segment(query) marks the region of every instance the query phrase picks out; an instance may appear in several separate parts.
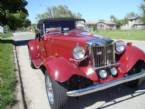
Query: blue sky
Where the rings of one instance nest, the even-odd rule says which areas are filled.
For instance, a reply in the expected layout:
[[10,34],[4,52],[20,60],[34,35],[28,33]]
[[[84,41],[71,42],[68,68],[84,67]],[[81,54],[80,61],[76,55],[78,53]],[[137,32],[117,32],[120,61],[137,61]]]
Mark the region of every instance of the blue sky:
[[82,17],[86,19],[87,20],[99,19],[103,19],[108,20],[110,17],[110,15],[113,15],[117,17],[118,18],[123,18],[127,13],[131,12],[140,13],[140,11],[139,7],[142,2],[142,0],[27,0],[28,2],[27,8],[29,12],[29,17],[28,17],[33,23],[36,22],[36,16],[41,13],[46,12],[48,7],[50,7],[60,5],[67,5],[72,11],[77,13],[77,12],[81,13]]

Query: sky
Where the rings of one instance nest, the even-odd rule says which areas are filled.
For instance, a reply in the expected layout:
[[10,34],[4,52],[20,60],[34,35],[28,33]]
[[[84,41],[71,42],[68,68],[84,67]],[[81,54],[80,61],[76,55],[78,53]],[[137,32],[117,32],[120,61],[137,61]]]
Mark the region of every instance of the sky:
[[48,7],[50,7],[60,5],[64,5],[68,6],[71,11],[77,13],[79,12],[82,16],[84,19],[89,20],[95,20],[100,19],[109,20],[110,16],[113,15],[118,18],[120,19],[124,17],[127,13],[134,12],[140,14],[140,10],[139,7],[142,2],[142,0],[27,0],[28,2],[28,4],[26,8],[28,9],[29,14],[28,18],[33,22],[31,23],[35,23],[37,22],[36,17],[39,14],[46,12]]

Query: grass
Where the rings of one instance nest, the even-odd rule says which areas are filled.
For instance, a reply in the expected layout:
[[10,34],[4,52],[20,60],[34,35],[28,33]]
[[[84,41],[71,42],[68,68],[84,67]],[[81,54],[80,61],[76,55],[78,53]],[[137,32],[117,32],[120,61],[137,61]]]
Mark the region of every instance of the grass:
[[4,34],[2,33],[0,33],[0,39],[7,39],[8,38],[9,40],[10,36],[11,36],[13,35],[9,32]]
[[[0,109],[5,109],[9,106],[13,104],[14,104],[15,100],[15,96],[14,91],[15,91],[16,81],[15,68],[13,57],[13,45],[10,43],[4,43],[2,42],[6,40],[3,40],[1,39],[0,42]],[[12,35],[9,33],[7,34],[1,34],[0,37],[2,38],[5,37],[9,38]]]
[[120,39],[135,40],[145,40],[145,30],[111,30],[113,31],[109,30],[111,31],[107,30],[103,30],[101,31],[97,31],[94,33],[101,35],[114,39]]

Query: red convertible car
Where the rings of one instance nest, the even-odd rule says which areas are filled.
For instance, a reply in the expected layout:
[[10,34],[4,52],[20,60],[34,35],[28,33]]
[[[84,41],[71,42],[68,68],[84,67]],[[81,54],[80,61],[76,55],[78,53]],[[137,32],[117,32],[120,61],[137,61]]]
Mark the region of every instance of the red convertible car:
[[94,35],[89,33],[84,19],[64,18],[57,18],[53,19],[46,19],[40,20],[37,26],[38,30],[37,29],[36,39],[32,40],[28,42],[28,48],[31,60],[32,67],[37,68],[41,68],[44,74],[45,74],[46,90],[49,102],[52,109],[58,109],[63,108],[69,99],[73,97],[77,97],[81,96],[106,89],[123,83],[127,83],[127,85],[131,87],[135,87],[139,86],[142,82],[145,76],[145,53],[131,43],[126,43],[120,40],[116,41],[99,35]]

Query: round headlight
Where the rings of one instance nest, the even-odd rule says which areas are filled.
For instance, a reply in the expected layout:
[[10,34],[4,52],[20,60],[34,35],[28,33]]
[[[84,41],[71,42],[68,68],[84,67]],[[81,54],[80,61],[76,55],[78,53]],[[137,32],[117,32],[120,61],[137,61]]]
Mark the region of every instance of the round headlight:
[[125,43],[122,41],[117,41],[116,40],[115,45],[116,54],[120,54],[124,52],[125,48]]
[[76,60],[83,59],[85,56],[85,52],[84,48],[78,45],[73,49],[73,55],[74,59],[78,59]]
[[108,75],[106,70],[100,70],[99,73],[99,77],[102,79],[106,79]]

